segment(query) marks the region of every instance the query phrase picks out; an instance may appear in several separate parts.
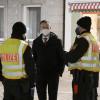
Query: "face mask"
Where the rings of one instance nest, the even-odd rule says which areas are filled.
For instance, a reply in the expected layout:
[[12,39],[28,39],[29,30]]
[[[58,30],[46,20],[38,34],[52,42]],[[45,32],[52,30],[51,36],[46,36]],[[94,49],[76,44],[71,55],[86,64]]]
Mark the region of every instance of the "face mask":
[[50,31],[49,29],[44,29],[40,31],[42,32],[41,33],[46,36],[49,35]]
[[75,31],[77,35],[80,35],[80,31],[78,27],[77,27]]

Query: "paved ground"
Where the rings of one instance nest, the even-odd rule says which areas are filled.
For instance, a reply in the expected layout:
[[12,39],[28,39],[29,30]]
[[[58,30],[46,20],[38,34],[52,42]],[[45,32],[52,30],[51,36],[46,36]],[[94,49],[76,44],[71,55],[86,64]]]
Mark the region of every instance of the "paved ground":
[[[71,88],[71,82],[72,78],[68,72],[67,71],[66,69],[65,71],[62,78],[60,78],[60,82],[58,96],[58,100],[72,100],[72,94],[71,91],[72,93]],[[35,100],[39,100],[37,98],[36,92],[35,95]]]
[[[71,89],[72,91],[71,86],[71,82],[72,78],[68,71],[67,72],[67,68],[64,73],[62,78],[60,78],[59,92],[58,95],[58,100],[72,100],[72,92]],[[0,83],[0,100],[3,100],[3,90],[2,83]],[[36,92],[35,93],[35,100],[38,100]],[[98,90],[99,94],[100,92],[100,87]],[[98,99],[99,100],[100,100],[100,94]]]

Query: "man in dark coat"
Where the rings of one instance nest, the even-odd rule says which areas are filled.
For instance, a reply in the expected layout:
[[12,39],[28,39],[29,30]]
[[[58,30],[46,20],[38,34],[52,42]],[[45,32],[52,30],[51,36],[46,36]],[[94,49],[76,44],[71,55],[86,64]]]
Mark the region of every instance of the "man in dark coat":
[[62,74],[64,70],[64,53],[62,45],[60,39],[58,39],[58,37],[52,32],[50,32],[50,28],[48,22],[44,20],[43,21],[42,20],[40,24],[41,32],[41,33],[39,37],[33,41],[33,45],[32,47],[34,58],[35,60],[37,73],[36,78],[36,86],[39,100],[46,100],[47,98],[46,94],[47,96],[46,90],[47,92],[47,85],[48,87],[49,100],[57,100],[57,94],[59,82],[59,77],[63,75]]

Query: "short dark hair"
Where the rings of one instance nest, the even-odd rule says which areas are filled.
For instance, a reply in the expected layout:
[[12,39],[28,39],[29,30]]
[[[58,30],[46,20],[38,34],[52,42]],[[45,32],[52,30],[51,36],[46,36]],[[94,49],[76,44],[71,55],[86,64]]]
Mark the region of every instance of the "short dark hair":
[[40,22],[40,26],[43,22],[44,23],[48,24],[48,21],[47,20],[43,20]]
[[25,34],[27,30],[25,24],[22,22],[17,22],[13,25],[12,29],[12,33],[15,34]]

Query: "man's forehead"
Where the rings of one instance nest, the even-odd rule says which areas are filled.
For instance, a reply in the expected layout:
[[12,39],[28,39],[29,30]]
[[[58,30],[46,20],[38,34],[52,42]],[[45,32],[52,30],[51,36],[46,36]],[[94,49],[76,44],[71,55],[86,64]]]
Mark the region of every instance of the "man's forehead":
[[50,24],[46,23],[41,23],[41,26],[45,25],[43,26],[48,26]]
[[43,28],[49,28],[49,24],[45,23],[42,23],[40,26]]

